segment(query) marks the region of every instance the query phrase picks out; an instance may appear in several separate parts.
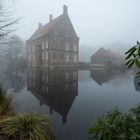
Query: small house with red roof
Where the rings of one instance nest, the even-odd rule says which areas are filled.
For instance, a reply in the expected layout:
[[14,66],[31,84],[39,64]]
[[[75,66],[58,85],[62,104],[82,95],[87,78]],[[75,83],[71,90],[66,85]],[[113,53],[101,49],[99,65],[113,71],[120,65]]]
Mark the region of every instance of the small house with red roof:
[[113,66],[121,66],[124,60],[123,56],[117,53],[110,50],[105,49],[102,47],[94,53],[91,57],[91,66],[95,68],[103,68],[107,66],[107,67],[110,66],[110,67]]
[[69,17],[68,13],[68,9],[66,5],[64,5],[63,8],[63,13],[59,16],[54,19],[52,17],[50,14],[49,21],[46,25],[42,25],[40,22],[38,28],[26,43],[27,47],[28,65],[31,66],[52,67],[74,67],[78,65],[79,44],[79,38],[76,33]]

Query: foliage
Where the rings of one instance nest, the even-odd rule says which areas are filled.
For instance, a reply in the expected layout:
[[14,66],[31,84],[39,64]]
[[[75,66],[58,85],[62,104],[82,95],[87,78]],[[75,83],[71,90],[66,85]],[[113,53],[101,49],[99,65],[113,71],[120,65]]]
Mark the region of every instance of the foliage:
[[25,113],[20,115],[12,117],[8,117],[4,119],[0,120],[0,129],[1,127],[0,135],[7,135],[8,137],[15,136],[19,138],[19,139],[28,140],[51,140],[53,135],[52,135],[53,133],[50,122],[47,116],[43,115],[39,115],[30,113]]
[[125,114],[122,113],[116,110],[112,111],[98,119],[93,123],[92,123],[88,129],[88,133],[91,135],[91,139],[97,138],[95,139],[100,140],[139,140],[140,138],[140,103],[138,106],[133,108],[129,110],[129,113]]
[[137,44],[128,50],[125,54],[127,55],[125,59],[126,59],[126,64],[128,68],[130,68],[135,64],[140,70],[140,44],[137,40]]
[[0,84],[0,117],[12,115],[14,111],[13,110],[11,103],[12,102],[11,97],[6,95],[6,92],[1,86]]

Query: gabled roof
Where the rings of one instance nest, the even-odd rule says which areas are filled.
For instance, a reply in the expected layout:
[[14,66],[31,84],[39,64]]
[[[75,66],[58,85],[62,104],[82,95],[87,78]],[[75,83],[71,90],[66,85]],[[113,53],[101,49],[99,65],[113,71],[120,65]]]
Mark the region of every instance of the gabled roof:
[[31,37],[29,40],[34,40],[45,35],[49,34],[50,30],[54,27],[54,24],[55,26],[57,22],[62,19],[63,14],[59,16],[47,23],[46,25],[39,27]]
[[[49,34],[51,30],[51,29],[55,29],[56,26],[58,29],[60,25],[60,31],[61,29],[73,36],[74,35],[76,35],[77,36],[75,31],[73,27],[69,17],[68,14],[68,10],[66,5],[63,5],[63,14],[62,14],[54,19],[52,19],[52,15],[49,16],[51,16],[50,19],[49,23],[47,23],[47,24],[43,26],[39,24],[39,27],[31,37],[30,37],[29,41],[36,40],[36,39],[44,36]],[[60,23],[64,23],[64,27],[63,24]],[[69,27],[66,26],[69,25]],[[72,28],[69,28],[70,27]]]
[[110,51],[112,50],[107,50],[102,47],[100,49],[94,53],[91,57],[103,57],[114,58],[118,59],[117,58],[121,59],[119,58],[123,58],[123,56],[115,52]]

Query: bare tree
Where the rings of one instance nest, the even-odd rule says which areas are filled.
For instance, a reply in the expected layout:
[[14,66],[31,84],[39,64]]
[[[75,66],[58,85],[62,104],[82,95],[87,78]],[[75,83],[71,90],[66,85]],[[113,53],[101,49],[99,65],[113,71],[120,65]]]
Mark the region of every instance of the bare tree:
[[[15,24],[16,24],[19,19],[13,19],[12,16],[12,12],[8,9],[4,8],[4,6],[2,2],[0,4],[0,44],[3,44],[7,42],[7,36],[12,32],[16,30]],[[4,1],[5,0],[0,0],[0,1]]]

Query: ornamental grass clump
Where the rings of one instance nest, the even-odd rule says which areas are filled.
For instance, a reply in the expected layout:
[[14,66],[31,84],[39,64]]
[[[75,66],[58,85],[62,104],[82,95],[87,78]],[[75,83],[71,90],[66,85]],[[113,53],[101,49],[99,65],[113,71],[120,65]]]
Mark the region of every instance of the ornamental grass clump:
[[131,109],[129,111],[127,114],[124,114],[116,110],[110,112],[98,119],[93,123],[92,123],[88,129],[88,132],[91,137],[91,139],[102,140],[139,140],[140,138],[140,105],[138,105],[138,106]]
[[0,84],[0,118],[7,116],[9,116],[13,115],[14,112],[12,104],[12,100],[10,96],[7,96],[6,92],[2,87]]
[[0,120],[0,126],[1,130],[0,134],[2,135],[6,135],[10,138],[11,137],[15,137],[15,139],[28,140],[52,140],[53,138],[53,131],[49,120],[47,116],[43,115],[41,115],[30,113],[24,113],[18,116],[8,117],[4,119]]

